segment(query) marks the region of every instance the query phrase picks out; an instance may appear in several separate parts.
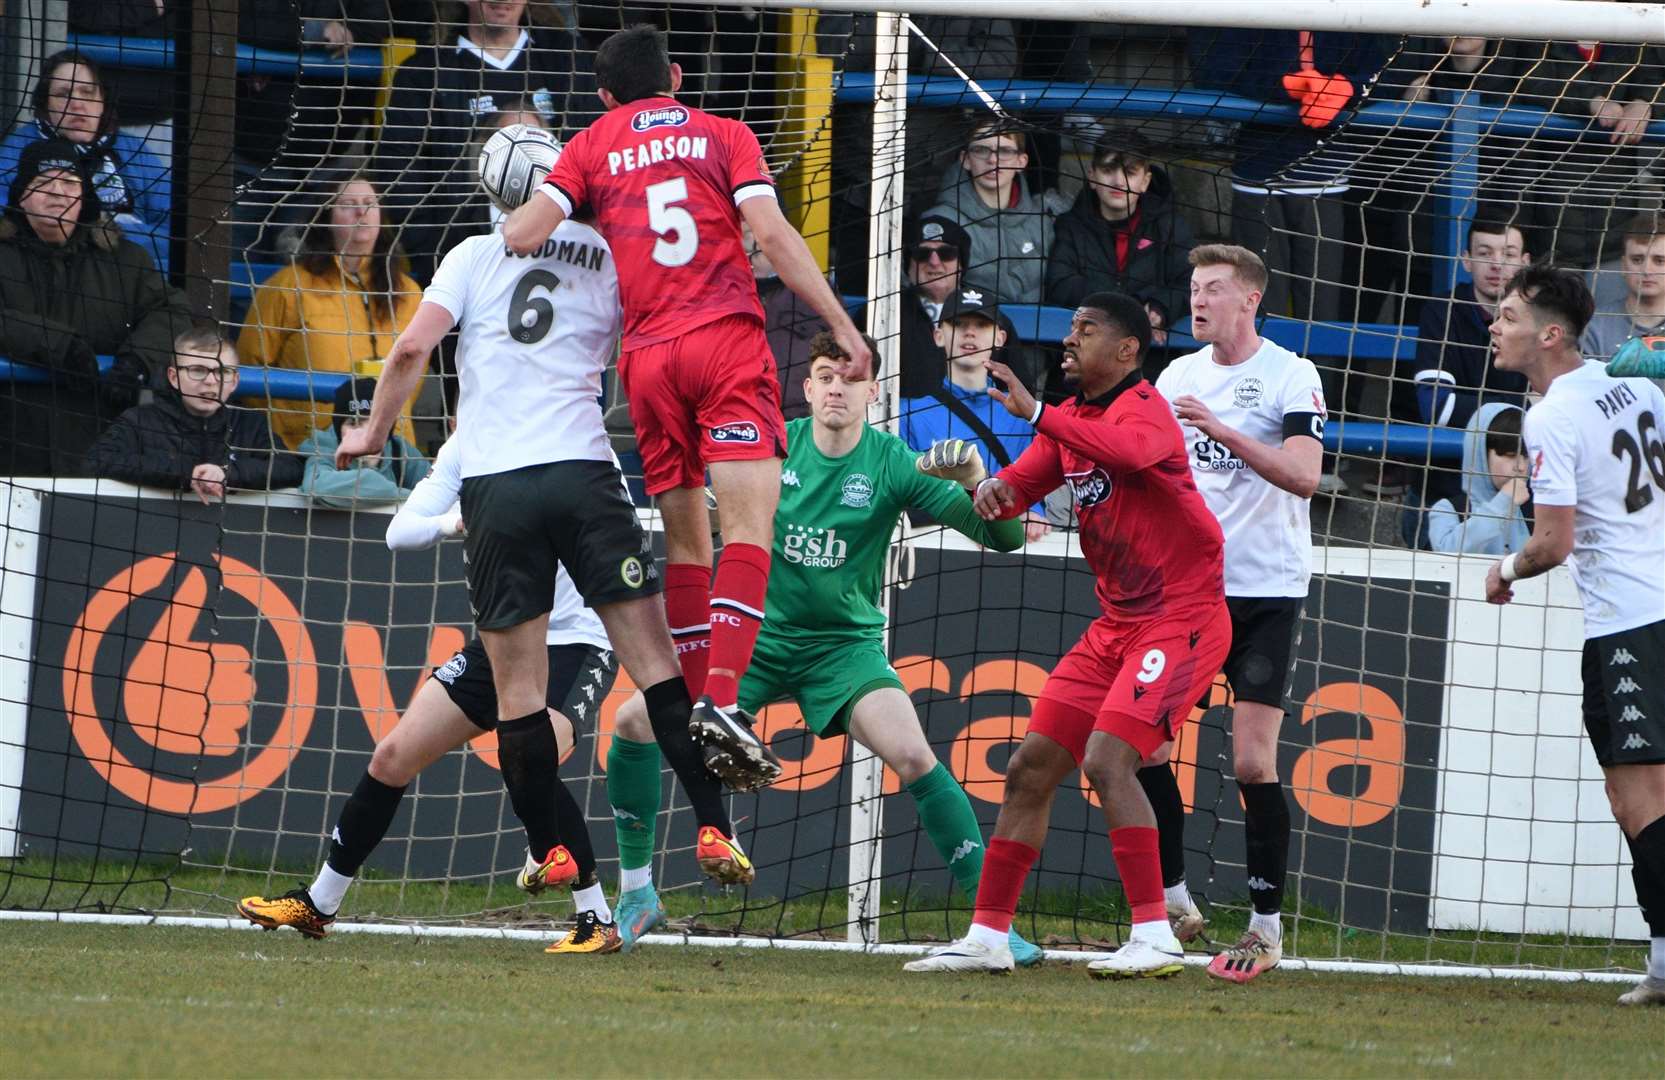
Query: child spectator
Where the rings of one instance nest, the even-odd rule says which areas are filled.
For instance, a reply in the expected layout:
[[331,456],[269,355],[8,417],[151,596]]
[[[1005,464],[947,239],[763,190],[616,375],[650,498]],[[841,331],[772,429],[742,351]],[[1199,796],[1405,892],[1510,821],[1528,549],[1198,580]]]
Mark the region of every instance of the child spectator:
[[1068,206],[1063,196],[1053,191],[1038,196],[1029,191],[1024,173],[1029,163],[1027,135],[1008,120],[987,117],[975,124],[959,157],[959,174],[950,172],[936,206],[927,211],[924,217],[939,217],[963,226],[975,258],[963,270],[963,283],[1013,304],[1039,304],[1043,299],[1047,260],[1054,240],[1054,217]]
[[[949,297],[942,308],[935,339],[947,358],[946,378],[927,396],[903,399],[900,435],[911,448],[924,450],[940,439],[953,438],[976,440],[992,472],[1018,458],[1034,439],[1034,427],[1012,415],[988,393],[989,377],[984,361],[998,358],[1009,337],[995,297],[968,287]],[[1025,529],[1030,540],[1038,539],[1048,531],[1044,509],[1037,503]]]
[[411,443],[395,433],[390,435],[381,453],[358,459],[345,470],[335,467],[335,456],[344,428],[358,426],[368,420],[376,387],[375,378],[355,378],[343,384],[335,394],[333,424],[317,430],[299,449],[306,457],[305,476],[300,490],[324,505],[349,509],[361,504],[399,502],[429,473],[430,464]]
[[1524,509],[1530,498],[1527,462],[1521,439],[1523,411],[1517,406],[1501,403],[1490,403],[1480,406],[1467,425],[1464,440],[1462,497],[1437,500],[1428,511],[1428,542],[1433,551],[1501,555],[1521,550],[1531,534]]
[[88,455],[89,470],[94,476],[147,486],[192,491],[206,504],[222,499],[229,489],[263,490],[296,486],[301,478],[300,460],[275,445],[265,412],[228,405],[228,400],[239,384],[238,353],[213,324],[204,324],[186,331],[176,341],[174,362],[167,369],[167,388],[157,390],[154,402],[126,410],[98,440]]
[[1187,313],[1190,270],[1187,256],[1193,243],[1190,227],[1172,205],[1172,185],[1165,171],[1153,162],[1151,145],[1135,131],[1118,129],[1106,132],[1094,146],[1088,181],[1071,208],[1057,219],[1055,240],[1047,266],[1046,299],[1048,304],[1074,308],[1087,294],[1103,291],[1123,292],[1143,302],[1150,317],[1155,345],[1165,344],[1167,326]]

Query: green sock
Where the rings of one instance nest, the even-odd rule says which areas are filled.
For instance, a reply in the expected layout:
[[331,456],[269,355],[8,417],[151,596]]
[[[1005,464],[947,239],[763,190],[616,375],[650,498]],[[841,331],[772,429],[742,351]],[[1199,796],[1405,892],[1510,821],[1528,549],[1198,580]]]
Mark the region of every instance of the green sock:
[[621,869],[634,869],[649,866],[652,860],[656,823],[661,797],[661,754],[657,743],[639,743],[614,735],[608,754],[607,779],[608,798],[613,808],[616,837]]
[[919,818],[930,839],[962,889],[972,901],[976,899],[985,850],[981,830],[967,795],[944,765],[938,762],[932,770],[906,786],[916,802]]

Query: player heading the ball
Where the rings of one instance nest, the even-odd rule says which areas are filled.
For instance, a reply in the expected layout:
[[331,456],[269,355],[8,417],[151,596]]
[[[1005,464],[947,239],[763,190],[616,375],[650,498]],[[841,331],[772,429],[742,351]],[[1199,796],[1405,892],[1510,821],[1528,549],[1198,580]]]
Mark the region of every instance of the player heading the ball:
[[[744,124],[680,104],[673,95],[681,88],[682,68],[670,61],[661,32],[644,24],[614,34],[598,49],[595,66],[600,96],[609,112],[572,140],[544,184],[504,223],[503,238],[513,252],[533,252],[577,208],[590,206],[619,263],[624,326],[619,369],[643,461],[646,490],[657,498],[666,531],[666,608],[690,691],[700,699],[693,710],[693,730],[706,747],[706,764],[737,789],[757,788],[778,778],[781,765],[751,731],[751,719],[737,707],[739,682],[749,662],[763,616],[785,435],[774,360],[763,331],[763,314],[739,230],[742,217],[782,279],[825,320],[852,361],[866,364],[869,349],[781,208],[757,138]],[[721,511],[723,555],[712,580],[714,556],[704,486],[708,469]]]

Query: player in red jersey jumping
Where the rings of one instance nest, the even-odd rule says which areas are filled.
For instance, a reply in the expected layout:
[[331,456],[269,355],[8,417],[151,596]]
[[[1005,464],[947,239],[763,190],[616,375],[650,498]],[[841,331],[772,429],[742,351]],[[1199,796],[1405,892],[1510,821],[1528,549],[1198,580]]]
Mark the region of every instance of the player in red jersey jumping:
[[905,967],[910,971],[1002,971],[1013,967],[1007,937],[1023,886],[1045,840],[1055,790],[1079,766],[1104,807],[1114,858],[1132,913],[1132,934],[1120,950],[1088,967],[1098,977],[1163,977],[1182,969],[1182,950],[1167,921],[1154,812],[1136,776],[1141,764],[1169,742],[1226,658],[1230,642],[1230,620],[1223,593],[1223,532],[1194,485],[1183,435],[1169,405],[1139,373],[1152,331],[1142,303],[1120,293],[1095,293],[1082,300],[1064,342],[1063,373],[1080,388],[1073,401],[1043,407],[1002,363],[986,364],[1008,390],[990,390],[1010,412],[1035,424],[1037,438],[1015,463],[979,485],[975,506],[988,519],[1013,517],[1065,481],[1073,490],[1083,554],[1095,575],[1102,612],[1047,678],[1022,743],[1008,766],[1002,805],[986,856],[969,936]]
[[[705,764],[732,786],[750,790],[778,778],[780,764],[751,730],[751,718],[736,708],[739,681],[748,665],[763,615],[785,438],[774,359],[764,334],[762,310],[739,229],[742,217],[782,279],[828,323],[854,367],[866,368],[870,352],[798,233],[782,214],[760,144],[746,125],[680,104],[681,68],[670,62],[661,33],[645,24],[614,34],[597,51],[594,70],[607,113],[569,142],[540,192],[511,214],[502,228],[506,245],[519,254],[539,249],[562,219],[587,204],[617,258],[624,323],[619,366],[643,463],[647,491],[658,498],[666,533],[665,607],[693,703],[689,728],[705,748]],[[720,508],[723,554],[713,582],[711,532],[704,491],[707,468]]]

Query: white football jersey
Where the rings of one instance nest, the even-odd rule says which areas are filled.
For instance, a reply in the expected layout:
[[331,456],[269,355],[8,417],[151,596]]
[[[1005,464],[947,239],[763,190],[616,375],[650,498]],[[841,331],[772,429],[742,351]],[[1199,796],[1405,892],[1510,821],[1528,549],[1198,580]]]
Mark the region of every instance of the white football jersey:
[[443,306],[460,326],[457,360],[460,382],[457,440],[462,442],[461,476],[470,477],[505,472],[532,465],[565,460],[612,460],[599,402],[605,368],[615,355],[620,325],[617,274],[608,244],[594,228],[565,220],[540,249],[525,257],[512,254],[497,233],[467,238],[445,256],[422,299]]
[[[1182,423],[1195,483],[1221,526],[1225,541],[1224,564],[1225,594],[1229,597],[1306,597],[1312,562],[1309,500],[1278,488],[1252,470],[1224,446]],[[1211,345],[1174,360],[1158,377],[1155,387],[1169,403],[1189,394],[1201,400],[1224,424],[1267,446],[1280,447],[1287,436],[1301,433],[1322,439],[1326,411],[1321,381],[1313,363],[1264,338],[1258,351],[1238,365],[1216,363]]]
[[[442,446],[428,474],[415,487],[388,525],[388,545],[397,550],[425,547],[455,534],[448,528],[460,497],[463,477],[460,470],[461,442],[454,436]],[[592,609],[586,606],[563,566],[557,565],[556,584],[546,638],[548,645],[584,644],[605,650],[612,649],[601,621]]]
[[1528,410],[1522,425],[1535,506],[1574,506],[1575,528],[1571,564],[1582,602],[1586,637],[1592,638],[1665,620],[1665,432],[1665,394],[1647,378],[1611,378],[1602,364],[1588,364],[1554,379],[1542,399]]

